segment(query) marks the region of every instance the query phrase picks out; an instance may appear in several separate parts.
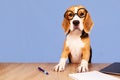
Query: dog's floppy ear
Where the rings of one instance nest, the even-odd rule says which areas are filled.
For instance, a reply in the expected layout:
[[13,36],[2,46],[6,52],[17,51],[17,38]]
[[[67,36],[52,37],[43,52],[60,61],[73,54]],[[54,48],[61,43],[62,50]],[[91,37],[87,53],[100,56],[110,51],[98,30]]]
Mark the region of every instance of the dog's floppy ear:
[[70,27],[69,20],[68,20],[64,18],[62,24],[62,26],[64,30],[65,34],[67,34],[69,30]]
[[84,21],[83,25],[84,23],[84,29],[86,33],[89,33],[93,26],[93,22],[91,18],[89,13],[88,12],[84,20]]

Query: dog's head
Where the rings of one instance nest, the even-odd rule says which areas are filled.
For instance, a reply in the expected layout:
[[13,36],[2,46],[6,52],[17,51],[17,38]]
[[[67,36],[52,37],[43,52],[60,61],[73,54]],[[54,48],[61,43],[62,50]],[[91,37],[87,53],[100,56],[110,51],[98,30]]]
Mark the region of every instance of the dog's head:
[[80,6],[73,6],[69,8],[68,8],[66,12],[64,13],[64,17],[63,21],[62,26],[66,34],[67,33],[70,31],[73,31],[77,29],[78,30],[83,31],[83,30],[87,33],[89,33],[91,29],[93,26],[93,22],[91,18],[89,13],[88,12],[85,8],[86,7]]

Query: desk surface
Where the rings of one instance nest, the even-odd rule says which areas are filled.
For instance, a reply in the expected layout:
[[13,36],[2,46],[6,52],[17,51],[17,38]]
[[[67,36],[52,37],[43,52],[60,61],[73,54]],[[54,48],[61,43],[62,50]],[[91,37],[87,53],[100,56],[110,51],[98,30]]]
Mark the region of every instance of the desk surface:
[[[0,80],[73,80],[67,75],[71,73],[76,73],[76,71],[78,64],[68,64],[67,63],[66,68],[64,72],[55,72],[52,70],[53,68],[56,64],[57,63],[0,63]],[[110,64],[101,64],[93,63],[95,64],[90,64],[89,67],[90,71],[93,70],[99,70],[109,65]],[[39,71],[38,70],[38,66],[42,67],[43,68],[50,73],[48,74],[50,75],[46,75]],[[120,78],[120,76],[114,75],[112,76],[115,76],[119,78]]]

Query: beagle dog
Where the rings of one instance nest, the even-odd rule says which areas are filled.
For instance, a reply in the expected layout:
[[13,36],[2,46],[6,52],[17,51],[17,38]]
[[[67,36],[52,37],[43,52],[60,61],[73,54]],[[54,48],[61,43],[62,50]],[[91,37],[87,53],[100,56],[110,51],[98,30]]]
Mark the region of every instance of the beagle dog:
[[81,6],[76,5],[78,6],[73,6],[67,9],[67,11],[65,12],[63,21],[62,26],[66,34],[66,38],[64,42],[64,45],[61,57],[59,63],[60,64],[57,64],[54,68],[55,71],[64,71],[65,67],[65,65],[68,58],[69,60],[69,62],[72,63],[78,63],[79,65],[77,71],[80,72],[84,72],[88,71],[88,63],[92,62],[91,61],[92,52],[90,44],[90,39],[89,35],[90,31],[91,30],[93,26],[93,22],[91,18],[89,13],[88,12],[85,7]]

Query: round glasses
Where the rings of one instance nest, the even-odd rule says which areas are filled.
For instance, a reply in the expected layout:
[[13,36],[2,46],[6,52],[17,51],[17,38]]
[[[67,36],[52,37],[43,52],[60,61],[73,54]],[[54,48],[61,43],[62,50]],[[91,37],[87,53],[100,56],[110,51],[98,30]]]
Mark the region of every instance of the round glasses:
[[86,17],[87,13],[87,10],[85,8],[82,8],[78,9],[77,13],[72,12],[74,11],[68,10],[66,11],[64,15],[64,19],[65,18],[68,20],[72,20],[75,15],[77,15],[81,18],[82,18]]

